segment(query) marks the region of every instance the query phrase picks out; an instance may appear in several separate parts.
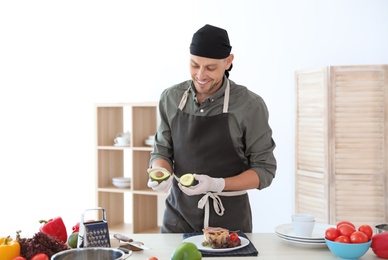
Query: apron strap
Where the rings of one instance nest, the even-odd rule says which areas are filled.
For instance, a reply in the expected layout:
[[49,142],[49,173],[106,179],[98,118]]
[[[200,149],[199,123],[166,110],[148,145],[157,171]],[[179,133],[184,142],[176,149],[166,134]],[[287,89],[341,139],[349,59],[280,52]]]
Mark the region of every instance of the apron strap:
[[225,92],[224,101],[223,109],[223,113],[227,113],[228,111],[229,98],[230,94],[230,84],[229,80],[227,80],[227,84]]
[[[228,112],[228,108],[230,93],[230,84],[229,80],[227,80],[227,84],[225,92],[223,108],[223,113],[227,113]],[[190,88],[192,87],[189,87],[184,93],[179,104],[178,108],[182,111],[185,106],[186,105],[189,94]]]
[[185,107],[189,93],[190,89],[190,86],[184,93],[178,107],[182,112],[183,110],[184,106]]

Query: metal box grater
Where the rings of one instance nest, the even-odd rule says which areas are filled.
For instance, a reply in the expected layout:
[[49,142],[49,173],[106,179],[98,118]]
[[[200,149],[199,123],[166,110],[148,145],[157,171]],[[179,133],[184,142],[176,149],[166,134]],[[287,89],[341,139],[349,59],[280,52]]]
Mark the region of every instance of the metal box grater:
[[[107,220],[106,219],[106,211],[101,208],[95,208],[93,209],[89,209],[84,212],[81,217],[78,241],[77,246],[78,248],[89,247],[111,247],[110,242],[110,238]],[[103,218],[101,220],[90,222],[86,222],[84,217],[86,212],[93,210],[101,210]]]

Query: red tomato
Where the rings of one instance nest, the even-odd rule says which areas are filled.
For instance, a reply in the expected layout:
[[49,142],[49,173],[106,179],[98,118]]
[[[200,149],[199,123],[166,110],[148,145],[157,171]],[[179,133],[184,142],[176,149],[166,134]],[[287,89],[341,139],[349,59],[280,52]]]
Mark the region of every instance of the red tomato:
[[326,239],[333,241],[340,235],[340,233],[338,229],[334,227],[329,227],[331,228],[326,229],[325,234]]
[[146,260],[158,260],[158,258],[154,257],[150,257]]
[[349,237],[344,235],[341,235],[337,237],[334,241],[334,242],[345,243],[350,243],[350,239]]
[[352,233],[349,238],[350,238],[350,242],[353,243],[364,243],[369,241],[369,240],[368,236],[364,233],[360,231],[356,231]]
[[339,226],[338,229],[340,233],[340,235],[344,235],[350,237],[351,234],[357,230],[352,226],[348,224],[343,224]]
[[27,259],[21,256],[19,256],[12,259],[13,260],[25,260]]
[[49,260],[49,258],[46,254],[42,253],[40,253],[35,255],[30,259],[33,260]]
[[351,222],[347,221],[341,221],[337,223],[337,228],[338,228],[343,224],[347,224],[351,226],[355,229],[355,225]]
[[358,231],[360,231],[366,234],[368,238],[368,240],[372,238],[373,234],[373,230],[371,226],[369,225],[363,224],[365,225],[361,225],[358,229]]

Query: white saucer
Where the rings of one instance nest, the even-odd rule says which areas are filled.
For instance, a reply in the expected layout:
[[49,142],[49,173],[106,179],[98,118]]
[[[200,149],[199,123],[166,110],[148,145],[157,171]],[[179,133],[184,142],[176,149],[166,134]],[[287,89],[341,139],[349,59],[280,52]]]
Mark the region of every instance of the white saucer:
[[129,188],[131,187],[131,183],[129,182],[112,182],[113,185],[118,188]]
[[119,147],[127,147],[131,145],[129,144],[114,144],[114,146]]

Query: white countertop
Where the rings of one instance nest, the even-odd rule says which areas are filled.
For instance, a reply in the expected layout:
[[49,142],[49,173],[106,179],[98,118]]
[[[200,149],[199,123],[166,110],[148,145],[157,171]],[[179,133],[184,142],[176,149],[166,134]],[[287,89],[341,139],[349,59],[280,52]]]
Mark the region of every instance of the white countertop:
[[[274,233],[248,233],[247,236],[255,246],[259,253],[257,257],[250,256],[244,257],[225,257],[225,260],[241,259],[252,260],[250,259],[261,260],[276,260],[280,259],[295,260],[339,260],[329,250],[328,248],[316,248],[306,247],[306,245],[294,245],[282,240]],[[147,258],[152,256],[156,257],[160,260],[169,260],[173,251],[183,240],[183,234],[132,234],[128,236],[137,241],[140,241],[152,249],[133,252],[131,256],[127,259],[136,259],[147,260]],[[369,260],[371,259],[378,260],[377,255],[376,257],[371,248],[360,260]],[[112,240],[112,247],[116,247],[118,242]],[[205,259],[215,259],[221,257],[205,257]]]

